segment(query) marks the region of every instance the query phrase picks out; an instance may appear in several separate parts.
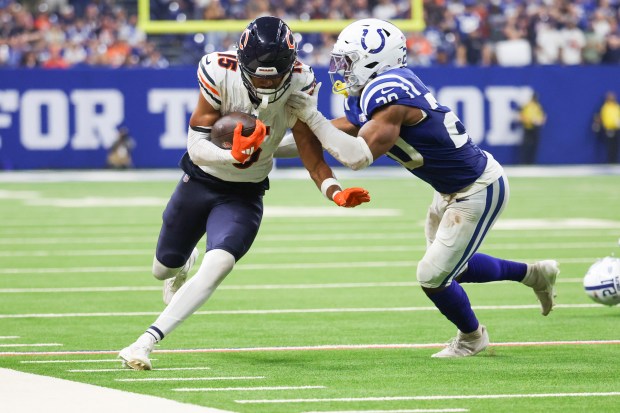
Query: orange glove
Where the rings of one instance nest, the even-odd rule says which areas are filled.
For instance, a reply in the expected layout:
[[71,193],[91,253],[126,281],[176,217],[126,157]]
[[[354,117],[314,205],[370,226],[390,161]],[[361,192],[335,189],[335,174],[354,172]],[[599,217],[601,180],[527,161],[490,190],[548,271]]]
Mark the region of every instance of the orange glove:
[[355,207],[359,205],[370,201],[370,196],[367,190],[357,187],[353,187],[351,188],[347,188],[335,193],[333,196],[333,200],[338,206],[350,208]]
[[242,135],[243,125],[241,122],[237,123],[234,132],[231,154],[238,162],[243,163],[247,161],[256,150],[257,150],[264,140],[266,136],[266,127],[263,122],[256,118],[256,126],[254,132],[248,137]]

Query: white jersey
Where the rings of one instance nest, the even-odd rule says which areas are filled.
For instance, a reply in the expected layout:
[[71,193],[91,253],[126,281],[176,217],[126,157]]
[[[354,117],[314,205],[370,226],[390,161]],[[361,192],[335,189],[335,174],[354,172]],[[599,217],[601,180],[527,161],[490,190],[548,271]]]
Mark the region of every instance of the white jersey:
[[293,127],[297,119],[286,106],[287,98],[295,91],[304,91],[312,94],[315,84],[314,73],[310,67],[300,62],[295,62],[290,85],[281,98],[261,109],[251,101],[247,90],[243,83],[241,70],[238,66],[237,56],[235,50],[225,52],[216,52],[203,56],[199,64],[197,73],[200,89],[203,96],[222,116],[234,112],[245,112],[256,116],[268,127],[268,134],[261,146],[258,159],[248,167],[247,162],[241,169],[239,164],[200,166],[203,171],[222,180],[234,182],[259,182],[264,180],[272,169],[273,165],[273,155],[288,129]]

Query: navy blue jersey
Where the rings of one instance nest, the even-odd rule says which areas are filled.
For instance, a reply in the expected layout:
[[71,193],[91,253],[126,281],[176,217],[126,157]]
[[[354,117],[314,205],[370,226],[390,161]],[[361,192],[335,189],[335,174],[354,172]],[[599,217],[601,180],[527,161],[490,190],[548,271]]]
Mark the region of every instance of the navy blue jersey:
[[388,151],[387,155],[404,166],[413,174],[431,185],[436,191],[447,194],[457,192],[475,182],[484,172],[487,162],[487,155],[472,142],[460,120],[448,107],[440,105],[419,78],[409,68],[396,68],[379,75],[366,85],[360,97],[349,97],[345,103],[345,113],[348,120],[356,126],[361,127],[372,118],[374,112],[382,106],[395,104],[415,107],[421,109],[426,115],[425,119],[415,125],[401,125],[400,137],[394,146]]

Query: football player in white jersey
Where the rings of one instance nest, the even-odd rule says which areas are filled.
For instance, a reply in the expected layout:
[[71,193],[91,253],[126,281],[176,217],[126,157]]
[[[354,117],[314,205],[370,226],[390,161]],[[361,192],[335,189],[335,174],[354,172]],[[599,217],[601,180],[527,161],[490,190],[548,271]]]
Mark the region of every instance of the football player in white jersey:
[[425,85],[406,65],[407,52],[404,34],[391,23],[376,19],[364,19],[351,24],[341,32],[331,54],[330,72],[334,91],[348,96],[345,102],[345,117],[329,121],[316,110],[316,98],[293,92],[288,103],[318,137],[324,147],[342,163],[353,169],[362,169],[384,154],[398,162],[413,174],[431,185],[436,193],[427,214],[426,227],[427,251],[417,267],[417,278],[426,294],[445,317],[458,328],[457,337],[434,357],[460,357],[474,355],[488,347],[489,339],[485,326],[480,324],[460,283],[480,283],[509,280],[520,282],[532,288],[540,302],[543,315],[547,316],[554,306],[554,286],[559,270],[557,261],[545,260],[530,265],[500,259],[476,252],[488,231],[499,217],[509,198],[508,182],[501,166],[491,155],[477,147],[469,137],[463,124],[450,109],[438,103]]
[[[150,353],[155,345],[204,304],[239,259],[247,253],[257,234],[263,213],[263,195],[269,187],[268,174],[271,170],[275,151],[297,151],[312,178],[325,197],[342,207],[354,207],[371,199],[364,188],[342,188],[323,158],[323,148],[306,124],[299,121],[285,104],[291,92],[314,93],[315,79],[311,68],[297,61],[297,47],[289,27],[279,18],[268,16],[259,18],[250,23],[240,37],[237,50],[207,54],[201,59],[197,72],[200,91],[199,100],[189,122],[187,151],[179,164],[185,173],[178,184],[163,214],[163,221],[153,263],[153,275],[164,282],[164,302],[168,305],[154,323],[134,343],[119,352],[124,366],[138,370],[151,369]],[[257,117],[255,130],[250,137],[241,136],[242,124],[238,123],[233,139],[232,150],[224,150],[210,142],[211,127],[221,116],[233,112],[251,113]],[[196,274],[186,283],[186,277],[198,257],[197,243],[207,233],[206,253]],[[288,149],[280,144],[288,128],[292,129],[296,145]]]

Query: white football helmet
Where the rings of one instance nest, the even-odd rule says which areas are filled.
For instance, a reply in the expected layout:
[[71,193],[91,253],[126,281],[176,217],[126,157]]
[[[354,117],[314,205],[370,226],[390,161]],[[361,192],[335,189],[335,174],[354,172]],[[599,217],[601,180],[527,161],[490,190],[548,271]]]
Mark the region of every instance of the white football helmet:
[[357,21],[346,27],[340,34],[332,50],[329,71],[335,93],[347,93],[353,95],[359,95],[367,82],[379,74],[393,68],[406,66],[407,49],[405,36],[397,27],[390,23],[379,19],[370,18]]
[[598,303],[610,306],[620,304],[620,258],[610,257],[606,257],[597,261],[590,267],[583,280],[584,288],[587,295],[593,300]]

